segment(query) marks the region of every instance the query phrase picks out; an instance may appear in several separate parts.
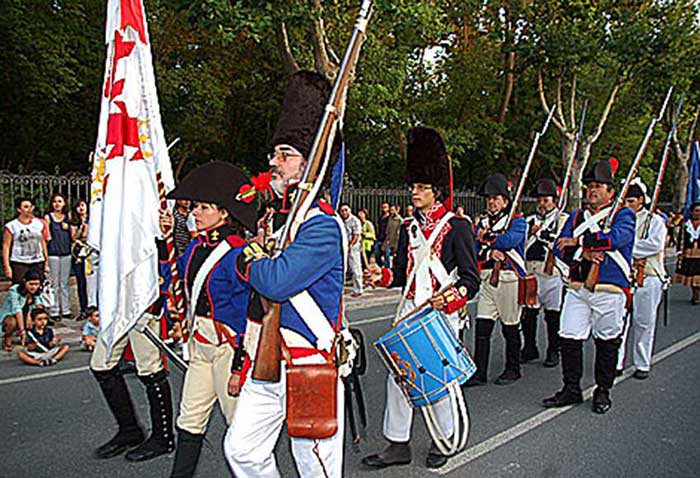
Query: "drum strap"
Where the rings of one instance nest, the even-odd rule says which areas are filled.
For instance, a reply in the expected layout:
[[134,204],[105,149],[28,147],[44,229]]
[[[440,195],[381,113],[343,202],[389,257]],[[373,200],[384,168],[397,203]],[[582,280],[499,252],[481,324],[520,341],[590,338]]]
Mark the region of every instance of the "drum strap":
[[[450,280],[451,274],[448,274],[439,258],[433,257],[432,250],[433,245],[440,233],[447,223],[455,215],[451,212],[447,212],[440,220],[426,242],[423,235],[419,234],[420,238],[424,241],[420,248],[415,249],[416,255],[414,262],[413,267],[408,276],[401,300],[397,308],[397,320],[407,297],[407,295],[410,290],[413,283],[416,279],[416,275],[419,269],[427,266],[428,270],[432,272],[440,284],[443,284]],[[420,226],[414,217],[412,225],[420,228]],[[456,273],[456,268],[452,274]]]

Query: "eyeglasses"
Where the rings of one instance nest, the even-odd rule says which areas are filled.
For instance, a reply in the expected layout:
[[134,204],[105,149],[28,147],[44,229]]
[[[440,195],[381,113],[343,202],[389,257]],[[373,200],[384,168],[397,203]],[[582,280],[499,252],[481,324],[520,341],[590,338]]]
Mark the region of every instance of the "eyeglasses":
[[281,157],[281,161],[286,161],[290,158],[297,157],[303,157],[302,155],[292,151],[279,150],[272,153],[268,153],[267,156],[268,162],[272,161],[275,158]]
[[415,184],[408,189],[412,192],[416,191],[421,192],[429,191],[433,190],[431,185],[423,185]]

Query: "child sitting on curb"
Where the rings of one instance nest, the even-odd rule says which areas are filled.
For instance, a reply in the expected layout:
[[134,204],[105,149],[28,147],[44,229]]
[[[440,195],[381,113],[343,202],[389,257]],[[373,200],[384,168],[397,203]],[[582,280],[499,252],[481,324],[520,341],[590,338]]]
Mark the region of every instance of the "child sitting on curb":
[[49,316],[47,311],[43,309],[35,309],[30,312],[33,328],[27,330],[26,343],[26,348],[18,353],[18,358],[24,363],[29,365],[46,366],[54,365],[64,357],[70,348],[67,344],[60,345],[60,338],[55,337],[52,329],[47,324]]
[[84,349],[91,352],[94,350],[97,338],[99,327],[99,311],[97,307],[91,306],[86,308],[84,316],[88,319],[82,330],[81,344]]

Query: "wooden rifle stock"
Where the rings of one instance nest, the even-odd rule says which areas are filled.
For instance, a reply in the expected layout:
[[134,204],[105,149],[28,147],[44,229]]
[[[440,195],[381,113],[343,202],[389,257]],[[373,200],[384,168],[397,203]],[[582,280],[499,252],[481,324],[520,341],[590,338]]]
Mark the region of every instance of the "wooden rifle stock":
[[635,272],[635,280],[638,287],[642,287],[644,285],[645,277],[645,269],[647,261],[645,257],[640,259],[633,259],[633,265]]
[[[371,12],[372,0],[363,0],[350,41],[347,47],[328,103],[316,134],[302,179],[288,216],[278,245],[283,249],[291,242],[292,227],[301,223],[314,197],[319,192],[320,184],[325,174],[330,174],[330,171],[324,172],[327,155],[327,148],[331,148],[351,78],[355,68]],[[281,362],[280,303],[272,303],[268,312],[263,318],[252,375],[253,379],[277,383],[280,379]]]
[[503,262],[501,261],[494,261],[494,266],[489,280],[489,284],[494,287],[498,287],[500,279],[500,273],[502,266]]
[[545,264],[543,270],[544,274],[548,275],[552,275],[553,273],[554,268],[555,260],[554,252],[552,250],[548,250],[546,254]]

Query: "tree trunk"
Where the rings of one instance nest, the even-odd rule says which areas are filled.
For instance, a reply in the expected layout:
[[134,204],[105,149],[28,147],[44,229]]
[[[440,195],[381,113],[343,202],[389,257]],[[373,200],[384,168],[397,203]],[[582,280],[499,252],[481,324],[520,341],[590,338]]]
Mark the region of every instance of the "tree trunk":
[[512,96],[514,85],[515,52],[514,50],[510,50],[505,54],[504,71],[504,91],[501,105],[499,109],[498,122],[500,124],[504,124],[510,101]]
[[678,159],[675,177],[675,182],[676,186],[673,197],[672,205],[673,211],[680,211],[684,206],[687,190],[689,174],[688,162],[689,158],[689,154],[682,154]]
[[592,143],[584,139],[579,145],[573,167],[569,198],[570,209],[580,208],[582,200],[582,179],[586,169],[589,160]]

